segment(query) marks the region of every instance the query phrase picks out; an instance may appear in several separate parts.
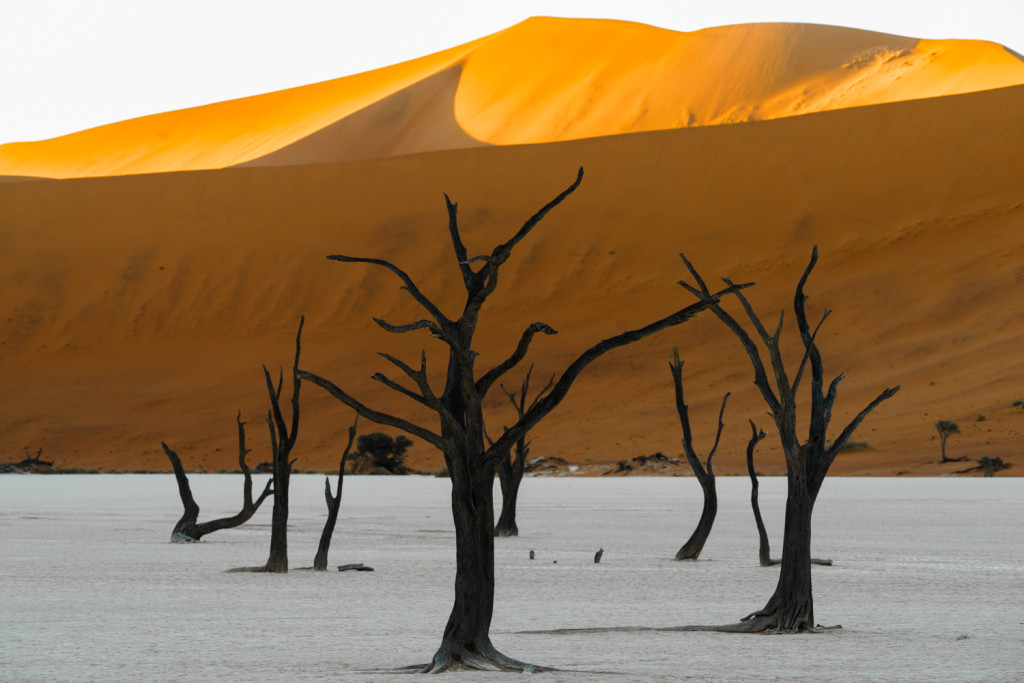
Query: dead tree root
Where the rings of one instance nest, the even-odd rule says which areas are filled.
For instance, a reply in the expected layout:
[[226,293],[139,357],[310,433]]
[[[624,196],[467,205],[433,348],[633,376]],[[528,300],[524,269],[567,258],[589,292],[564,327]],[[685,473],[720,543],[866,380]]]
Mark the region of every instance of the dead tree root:
[[758,615],[754,613],[737,623],[718,625],[690,625],[659,627],[609,627],[573,628],[521,631],[516,634],[543,635],[567,635],[601,633],[652,632],[708,632],[761,634],[772,633],[814,633],[841,629],[842,625],[830,626],[817,625],[813,627],[804,625],[794,628],[780,628],[778,618],[774,615]]
[[260,566],[250,567],[238,567],[225,570],[225,573],[287,573],[287,571],[277,571],[265,565]]
[[[833,560],[829,559],[823,559],[811,558],[810,563],[825,566],[833,566]],[[777,559],[773,558],[768,560],[767,564],[763,564],[760,566],[774,566],[781,565],[782,561],[782,558]]]
[[458,647],[450,645],[443,645],[434,656],[433,660],[425,666],[419,669],[419,673],[429,673],[433,674],[451,671],[488,671],[530,673],[552,671],[555,669],[525,663],[502,654],[496,650],[493,646],[485,647],[482,652],[464,647]]

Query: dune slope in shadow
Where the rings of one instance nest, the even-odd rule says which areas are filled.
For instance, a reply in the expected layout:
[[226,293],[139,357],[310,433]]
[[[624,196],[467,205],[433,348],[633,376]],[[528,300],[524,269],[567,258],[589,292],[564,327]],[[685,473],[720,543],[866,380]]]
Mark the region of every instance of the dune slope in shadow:
[[[768,320],[788,303],[814,243],[823,255],[809,286],[809,316],[834,309],[820,339],[829,373],[846,372],[835,421],[847,419],[888,384],[904,387],[856,436],[871,447],[839,458],[835,473],[941,473],[933,423],[953,419],[963,430],[949,445],[951,455],[1019,457],[1024,414],[1010,407],[1024,383],[1020,352],[1024,338],[1024,128],[1024,86],[968,94],[849,109],[755,123],[631,134],[549,144],[453,150],[364,161],[0,184],[0,366],[9,390],[0,397],[0,433],[11,456],[38,449],[64,465],[166,468],[158,442],[166,439],[190,467],[233,468],[235,410],[250,422],[253,463],[268,459],[261,419],[266,409],[261,366],[288,365],[299,314],[307,316],[303,363],[376,405],[423,420],[415,405],[368,378],[389,368],[375,353],[381,349],[411,361],[426,347],[436,387],[445,352],[427,334],[389,335],[373,325],[371,315],[399,324],[423,317],[391,274],[366,266],[329,262],[326,254],[344,253],[393,259],[448,310],[460,304],[461,284],[448,240],[442,190],[459,202],[465,240],[472,255],[491,249],[586,167],[583,186],[518,247],[483,318],[478,363],[485,368],[509,354],[524,327],[540,319],[560,332],[534,342],[535,377],[546,377],[585,347],[615,332],[641,325],[691,301],[675,282],[685,274],[675,254],[684,250],[706,276],[758,281],[749,297]],[[698,435],[713,421],[723,392],[732,391],[717,469],[742,473],[748,417],[768,424],[742,351],[711,315],[604,359],[587,371],[562,405],[532,434],[534,455],[557,455],[582,464],[679,450],[667,362],[675,345],[686,361],[687,394]],[[296,453],[301,467],[332,467],[351,414],[310,386],[304,392],[304,422]],[[770,437],[758,453],[763,472],[782,469]],[[437,456],[420,443],[412,449],[413,465],[437,465]],[[495,426],[510,418],[498,393],[491,398]],[[783,340],[796,363],[797,339]]]

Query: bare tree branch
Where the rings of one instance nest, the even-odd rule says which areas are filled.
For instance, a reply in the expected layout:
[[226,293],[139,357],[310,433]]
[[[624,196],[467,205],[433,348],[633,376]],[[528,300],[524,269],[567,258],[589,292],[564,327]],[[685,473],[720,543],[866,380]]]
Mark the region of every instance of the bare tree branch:
[[411,390],[395,382],[382,373],[379,372],[374,374],[371,378],[427,407],[432,407],[425,398]]
[[[811,387],[811,413],[809,422],[812,430],[822,433],[827,429],[827,421],[823,414],[826,408],[826,403],[823,395],[824,385],[824,375],[821,355],[812,337],[806,315],[805,305],[808,297],[804,293],[804,288],[818,259],[818,248],[815,244],[812,249],[812,255],[798,283],[794,296],[794,309],[802,341],[806,349],[810,361],[812,382]],[[833,388],[840,378],[832,382]]]
[[724,425],[723,419],[726,403],[732,392],[728,392],[724,395],[718,418],[718,427],[714,443],[707,457],[706,466],[708,473],[712,474],[712,459],[716,452],[719,444]]
[[672,326],[680,324],[692,318],[698,313],[709,308],[715,309],[722,297],[753,285],[753,283],[744,283],[728,287],[700,301],[639,329],[631,330],[602,341],[583,352],[563,373],[548,395],[539,401],[515,424],[507,430],[495,443],[494,448],[499,450],[511,447],[521,434],[531,428],[553,409],[564,398],[575,379],[586,366],[604,354]]
[[311,382],[323,388],[334,397],[357,412],[361,416],[375,423],[397,428],[418,437],[444,451],[446,445],[444,440],[438,435],[425,428],[395,416],[375,410],[363,404],[345,392],[330,381],[315,374],[300,369],[298,375],[304,380]]
[[518,400],[515,394],[504,387],[504,385],[499,385],[501,389],[516,410],[519,417],[522,417],[528,409],[533,407],[550,389],[554,385],[555,377],[553,373],[546,385],[536,394],[527,408],[525,401],[528,393],[531,374],[534,366],[531,364],[522,383]]
[[490,257],[485,259],[486,263],[474,276],[472,287],[468,288],[469,295],[463,315],[464,320],[467,315],[474,320],[484,301],[496,288],[499,267],[507,261],[513,248],[555,207],[563,201],[578,188],[582,180],[584,171],[581,165],[576,179],[569,187],[549,202],[524,223],[514,236],[504,243],[494,248]]
[[458,204],[451,202],[447,194],[445,192],[444,197],[449,218],[449,230],[457,261],[459,265],[463,281],[468,292],[471,288],[475,273],[469,268],[470,261],[467,260],[467,251],[462,241],[457,221],[457,216]]
[[852,436],[857,428],[870,412],[883,402],[896,394],[900,388],[900,384],[882,392],[851,421],[844,429],[827,450],[818,467],[815,468],[812,492],[816,494],[829,468],[836,457]]
[[811,335],[808,343],[805,344],[805,351],[798,368],[792,387],[792,393],[796,394],[800,382],[807,362],[810,356],[811,349],[815,347],[815,340],[818,332],[825,321],[832,312],[826,308],[821,319]]
[[[751,361],[755,374],[754,382],[768,406],[772,415],[781,413],[781,403],[768,380],[767,374],[757,346],[747,332],[732,316],[719,306],[711,306],[711,310],[740,340]],[[703,281],[685,255],[679,254],[691,274],[698,283],[700,289],[695,288],[682,281],[678,283],[686,289],[701,301],[709,301],[711,297]]]
[[386,353],[378,354],[395,365],[415,381],[427,406],[438,413],[439,417],[454,431],[461,435],[463,431],[463,427],[437,397],[430,386],[426,371],[426,360],[425,351],[421,351],[421,366],[419,370],[415,370],[402,361]]
[[314,561],[314,570],[326,572],[329,549],[340,507],[346,462],[355,439],[358,423],[358,414],[348,430],[348,440],[340,460],[336,495],[332,494],[329,476],[325,478],[325,496],[328,514]]
[[549,202],[529,219],[524,224],[516,234],[506,242],[493,250],[491,258],[495,267],[504,263],[509,257],[513,248],[553,209],[577,189],[582,182],[584,170],[581,165],[576,179],[570,186]]
[[257,510],[267,496],[273,494],[273,479],[268,479],[264,489],[256,501],[252,500],[252,488],[251,471],[246,462],[246,457],[251,450],[246,448],[245,423],[240,418],[240,409],[236,415],[236,421],[238,434],[239,468],[243,473],[244,477],[243,490],[243,511],[251,508],[253,513]]
[[534,335],[538,332],[548,335],[554,335],[558,332],[546,324],[539,322],[534,322],[524,331],[516,348],[511,356],[494,368],[483,375],[476,383],[476,390],[481,397],[485,396],[495,381],[508,371],[517,365],[526,355]]
[[[778,393],[778,397],[783,409],[796,407],[791,385],[789,381],[779,343],[784,316],[780,314],[779,324],[775,336],[770,336],[749,302],[741,293],[737,293],[737,297],[762,340],[765,347],[768,351]],[[722,278],[726,284],[732,284],[728,278]]]
[[409,292],[418,303],[431,314],[440,326],[450,325],[451,321],[440,311],[438,307],[421,292],[407,273],[388,261],[382,259],[359,257],[353,257],[342,255],[329,255],[327,259],[348,263],[365,263],[383,267],[394,273],[403,281],[405,290]]
[[372,317],[374,322],[387,331],[394,333],[405,333],[421,329],[429,329],[434,337],[443,338],[443,333],[436,323],[425,319],[404,325],[393,325],[377,317]]

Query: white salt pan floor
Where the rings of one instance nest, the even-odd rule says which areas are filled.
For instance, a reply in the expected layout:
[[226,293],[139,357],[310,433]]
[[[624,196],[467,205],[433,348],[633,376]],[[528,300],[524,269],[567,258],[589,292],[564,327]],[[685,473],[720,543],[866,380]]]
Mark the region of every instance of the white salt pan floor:
[[[699,562],[678,563],[670,559],[695,526],[702,501],[694,478],[527,478],[520,494],[518,538],[496,540],[497,586],[492,638],[499,649],[515,658],[564,670],[536,675],[544,681],[640,681],[673,680],[1021,681],[1024,672],[1024,478],[828,479],[815,512],[814,555],[833,559],[836,565],[813,570],[816,620],[843,629],[800,636],[632,632],[537,636],[520,631],[569,627],[646,626],[729,623],[762,606],[773,590],[778,569],[759,567],[747,478],[719,478],[719,518]],[[439,643],[452,598],[454,543],[447,480],[419,477],[392,478],[348,477],[330,565],[361,561],[376,572],[291,572],[286,575],[224,573],[227,568],[262,564],[268,553],[270,502],[245,527],[215,533],[199,544],[180,545],[167,542],[181,509],[172,475],[0,476],[0,681],[370,681],[398,679],[395,667],[427,662]],[[311,566],[325,515],[322,476],[294,476],[288,550],[292,567]],[[192,485],[204,519],[236,513],[242,499],[240,475],[193,475]],[[785,480],[763,477],[760,500],[776,553],[781,550]],[[458,673],[458,681],[506,680],[515,674]],[[602,564],[592,563],[599,547],[605,548]]]

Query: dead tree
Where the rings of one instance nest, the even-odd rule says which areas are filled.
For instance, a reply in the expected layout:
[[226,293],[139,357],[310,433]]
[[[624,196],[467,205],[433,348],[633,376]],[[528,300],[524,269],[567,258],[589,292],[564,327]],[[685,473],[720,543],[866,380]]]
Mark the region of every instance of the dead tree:
[[525,329],[511,355],[487,371],[478,374],[473,342],[482,306],[498,285],[498,270],[508,260],[514,247],[554,208],[576,190],[583,178],[582,167],[575,182],[532,216],[509,240],[496,246],[490,254],[470,257],[463,243],[457,223],[457,206],[445,195],[449,219],[449,233],[467,298],[458,319],[449,319],[434,302],[424,295],[405,271],[382,259],[334,255],[327,258],[346,263],[366,263],[387,269],[403,282],[404,288],[427,313],[427,318],[400,326],[374,319],[383,329],[397,334],[425,330],[447,346],[448,357],[445,388],[438,394],[428,382],[425,351],[417,368],[387,354],[380,354],[414,382],[414,390],[378,372],[373,378],[437,414],[440,429],[435,431],[402,418],[370,408],[328,380],[311,372],[299,371],[301,377],[320,386],[363,417],[380,424],[398,428],[435,446],[442,452],[452,481],[452,507],[456,538],[455,600],[440,646],[424,672],[440,672],[452,668],[522,671],[539,670],[498,652],[488,636],[494,603],[493,481],[499,461],[518,440],[561,402],[584,367],[605,353],[692,318],[697,313],[717,303],[719,298],[742,287],[732,286],[644,327],[609,338],[586,350],[564,370],[554,387],[491,445],[485,444],[483,402],[493,385],[524,358],[536,333],[555,334],[550,326],[536,321]]
[[358,422],[358,415],[348,431],[348,441],[340,460],[336,493],[332,495],[330,477],[325,477],[325,495],[328,512],[328,516],[321,537],[318,550],[315,556],[313,569],[317,571],[327,571],[328,554],[332,536],[335,528],[341,501],[345,466],[355,438]]
[[[876,407],[896,393],[900,387],[887,388],[856,416],[832,442],[826,438],[839,385],[844,376],[840,373],[825,389],[822,357],[815,340],[818,330],[831,311],[827,310],[813,332],[806,318],[804,286],[817,260],[818,253],[815,247],[808,265],[798,283],[794,299],[794,311],[803,347],[803,356],[791,381],[784,364],[781,348],[782,314],[774,334],[768,332],[746,298],[739,291],[736,295],[768,355],[774,382],[770,381],[758,346],[740,323],[717,303],[711,301],[712,295],[692,265],[682,257],[697,286],[680,283],[701,301],[707,303],[712,311],[739,339],[753,366],[754,382],[768,406],[778,431],[787,465],[788,488],[782,562],[777,588],[765,607],[743,618],[740,623],[721,626],[683,627],[689,630],[711,630],[745,632],[779,631],[784,632],[811,631],[815,629],[811,575],[811,521],[814,504],[829,467],[865,417]],[[811,374],[808,437],[802,442],[797,432],[797,391],[809,363]]]
[[684,453],[702,489],[704,498],[702,513],[697,526],[688,540],[675,555],[676,561],[697,560],[710,533],[717,513],[717,494],[712,459],[717,449],[723,428],[723,417],[729,393],[724,395],[718,419],[718,427],[714,444],[707,456],[705,469],[693,448],[692,433],[688,415],[689,409],[684,400],[681,374],[683,365],[676,347],[673,351],[674,356],[670,366],[674,386],[676,407],[682,425]]
[[[517,499],[519,489],[523,476],[531,442],[527,441],[527,432],[524,433],[517,439],[513,448],[502,455],[498,464],[498,473],[502,497],[502,508],[493,534],[497,537],[518,536],[518,527],[516,521]],[[503,384],[499,386],[516,411],[517,418],[521,420],[528,410],[532,409],[554,384],[554,375],[528,406],[526,402],[533,365],[532,364],[524,379],[518,394],[508,391]]]
[[239,450],[238,461],[244,477],[243,490],[243,508],[234,516],[198,523],[199,508],[191,491],[190,484],[179,457],[166,443],[160,442],[172,465],[177,482],[179,493],[184,509],[183,515],[172,531],[171,542],[191,542],[198,541],[204,536],[219,530],[240,526],[250,519],[269,495],[273,495],[273,480],[268,480],[264,490],[257,499],[253,500],[251,471],[246,462],[246,455],[251,451],[246,448],[245,435],[245,423],[240,421],[240,413],[236,416]]
[[271,405],[266,420],[268,425],[272,450],[274,500],[272,517],[270,551],[267,563],[261,566],[236,568],[230,571],[288,573],[287,542],[287,522],[289,511],[289,496],[290,476],[295,460],[288,460],[297,438],[299,423],[299,397],[301,385],[298,368],[301,348],[301,335],[305,317],[300,317],[292,372],[293,380],[291,403],[291,426],[286,423],[280,405],[283,387],[283,371],[281,372],[276,388],[267,367],[262,367]]
[[966,461],[966,456],[957,458],[948,458],[946,454],[946,443],[949,436],[953,434],[960,434],[960,429],[956,423],[948,420],[940,420],[934,424],[940,436],[941,453],[942,455],[941,463]]
[[751,419],[750,424],[752,431],[752,436],[747,445],[746,456],[747,466],[752,485],[751,496],[751,503],[759,537],[759,561],[761,566],[770,566],[778,564],[782,561],[770,559],[770,544],[759,506],[758,497],[759,484],[753,461],[753,454],[757,444],[767,436],[763,430],[759,430]]

